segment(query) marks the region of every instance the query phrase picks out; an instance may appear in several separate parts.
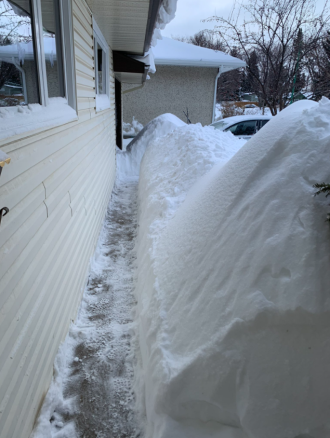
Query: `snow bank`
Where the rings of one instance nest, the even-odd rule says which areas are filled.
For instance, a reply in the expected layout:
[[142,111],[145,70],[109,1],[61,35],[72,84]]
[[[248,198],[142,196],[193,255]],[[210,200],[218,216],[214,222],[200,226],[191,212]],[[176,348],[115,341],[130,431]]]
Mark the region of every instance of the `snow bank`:
[[129,144],[126,151],[117,150],[117,173],[123,177],[128,176],[138,176],[139,174],[140,165],[142,158],[149,143],[160,137],[164,136],[169,132],[178,127],[186,125],[185,123],[175,116],[171,114],[164,114],[150,121]]
[[[183,124],[162,137],[154,140],[149,143],[142,161],[139,184],[139,229],[137,241],[138,275],[137,289],[138,309],[141,319],[138,323],[141,330],[141,346],[144,345],[144,312],[149,312],[150,297],[147,288],[152,292],[152,281],[148,284],[145,280],[150,281],[149,274],[153,275],[150,267],[157,256],[157,241],[163,230],[185,199],[187,193],[193,184],[214,167],[216,163],[223,166],[246,142],[236,138],[229,132],[224,133],[211,127],[203,127],[199,124],[193,125],[187,125]],[[148,367],[142,366],[137,374],[140,379],[136,384],[136,393],[139,398],[138,407],[144,406],[144,380],[143,373]],[[144,359],[148,362],[147,356],[143,355]],[[147,286],[146,295],[144,290]]]
[[[76,432],[73,422],[68,422],[64,427],[63,422],[63,416],[69,417],[75,410],[74,404],[74,400],[69,399],[65,400],[63,396],[64,383],[67,378],[67,371],[72,360],[72,356],[69,335],[60,346],[54,362],[54,371],[52,381],[47,393],[35,426],[30,438],[76,438]],[[71,329],[75,328],[72,324]]]
[[[325,438],[330,436],[330,295],[330,231],[325,219],[328,207],[325,199],[314,197],[313,182],[329,180],[330,114],[330,101],[324,98],[320,103],[298,102],[274,118],[235,154],[229,162],[217,165],[192,188],[182,204],[175,201],[190,184],[185,183],[194,169],[189,140],[182,148],[173,138],[180,135],[175,131],[161,140],[158,147],[176,145],[178,154],[156,154],[156,146],[150,145],[142,162],[140,188],[140,223],[138,247],[138,285],[139,331],[147,424],[146,438],[252,438]],[[164,230],[163,216],[171,216]],[[197,152],[202,166],[202,150]]]

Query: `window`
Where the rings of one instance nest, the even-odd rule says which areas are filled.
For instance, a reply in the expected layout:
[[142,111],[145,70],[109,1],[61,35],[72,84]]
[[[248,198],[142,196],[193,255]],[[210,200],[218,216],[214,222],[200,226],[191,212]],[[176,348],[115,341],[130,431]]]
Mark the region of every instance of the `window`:
[[95,79],[96,101],[96,110],[99,111],[106,109],[110,107],[109,90],[109,47],[100,30],[95,21],[93,19],[94,39],[94,49],[95,71]]
[[238,123],[226,129],[225,131],[230,131],[235,135],[239,135],[243,136],[244,135],[248,136],[253,135],[256,131],[256,121],[244,121],[239,123]]
[[260,123],[260,129],[266,124],[269,120],[261,120]]
[[224,130],[225,126],[226,128],[227,123],[224,121],[220,121],[216,123],[213,123],[212,125],[215,129]]
[[1,0],[0,5],[0,107],[9,106],[27,105],[33,103],[49,104],[48,98],[57,97],[66,97],[70,106],[75,109],[75,86],[73,72],[72,30],[70,21],[71,13],[71,2],[66,0]]
[[29,0],[24,2],[24,8],[5,0],[0,3],[0,107],[4,107],[22,105],[29,103],[39,103],[39,86],[38,81],[33,26],[31,15],[32,6]]

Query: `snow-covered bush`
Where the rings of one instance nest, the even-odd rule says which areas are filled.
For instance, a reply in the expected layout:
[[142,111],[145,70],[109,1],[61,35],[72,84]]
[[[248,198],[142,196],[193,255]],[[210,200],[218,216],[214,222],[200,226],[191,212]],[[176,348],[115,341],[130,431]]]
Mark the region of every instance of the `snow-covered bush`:
[[135,136],[143,129],[143,125],[135,119],[135,118],[133,115],[132,123],[127,123],[123,122],[123,135],[126,136]]
[[[140,204],[140,225],[138,241],[138,280],[137,285],[139,336],[141,349],[140,394],[144,386],[147,423],[146,438],[326,438],[330,436],[330,299],[329,295],[330,273],[329,229],[323,218],[327,208],[326,198],[314,197],[312,184],[320,180],[329,180],[328,160],[330,145],[330,102],[324,98],[320,103],[298,102],[277,115],[225,164],[228,153],[223,136],[224,161],[218,154],[219,163],[201,179],[204,159],[208,171],[212,166],[212,152],[198,148],[198,142],[206,146],[208,132],[193,126],[178,128],[155,145],[150,144],[142,163],[139,192]],[[192,159],[196,147],[196,159]],[[188,191],[194,180],[196,184]]]

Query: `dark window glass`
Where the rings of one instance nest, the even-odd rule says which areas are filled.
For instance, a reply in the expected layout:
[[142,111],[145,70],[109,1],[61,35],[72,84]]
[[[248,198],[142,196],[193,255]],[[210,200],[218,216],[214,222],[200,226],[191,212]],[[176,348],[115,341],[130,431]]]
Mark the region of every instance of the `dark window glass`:
[[226,129],[225,131],[230,131],[235,135],[244,135],[248,136],[254,134],[256,130],[256,121],[244,121],[239,123],[238,123]]
[[105,83],[106,77],[104,69],[105,69],[105,54],[103,50],[97,42],[97,64],[98,84],[98,88],[97,93],[100,94],[105,94],[106,92],[106,88]]
[[43,35],[44,50],[45,56],[48,93],[49,97],[65,97],[62,49],[61,30],[60,9],[59,0],[41,0]]
[[260,123],[260,127],[262,127],[270,120],[261,120]]
[[31,17],[31,5],[29,0],[18,0],[13,3],[7,0],[0,1],[0,107],[7,106],[25,105],[29,103],[39,103],[39,95],[37,73],[35,58],[34,41]]

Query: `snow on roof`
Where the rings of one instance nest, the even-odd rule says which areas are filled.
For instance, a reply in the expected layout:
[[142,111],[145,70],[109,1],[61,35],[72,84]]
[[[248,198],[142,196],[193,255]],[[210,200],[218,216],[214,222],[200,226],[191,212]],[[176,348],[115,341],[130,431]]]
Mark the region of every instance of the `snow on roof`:
[[205,48],[182,42],[169,38],[163,37],[162,39],[157,41],[157,45],[152,49],[153,51],[156,65],[171,65],[205,67],[218,67],[223,66],[225,70],[231,70],[236,68],[243,67],[246,65],[244,61],[231,56],[223,52]]

